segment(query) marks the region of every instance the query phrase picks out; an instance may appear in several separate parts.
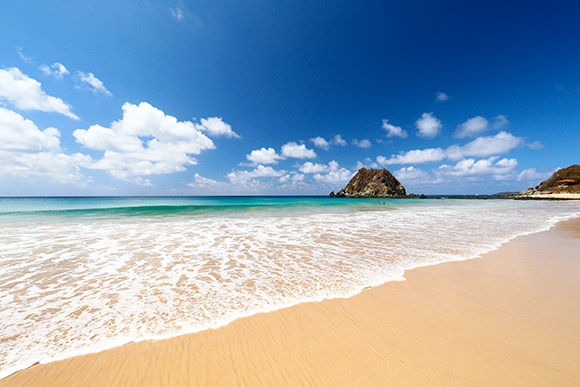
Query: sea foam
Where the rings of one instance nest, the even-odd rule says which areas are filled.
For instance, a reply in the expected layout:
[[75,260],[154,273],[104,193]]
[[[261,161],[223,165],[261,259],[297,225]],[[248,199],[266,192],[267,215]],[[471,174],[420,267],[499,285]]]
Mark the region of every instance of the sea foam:
[[517,236],[547,229],[560,220],[580,215],[579,202],[543,202],[434,200],[430,201],[389,201],[383,206],[369,200],[360,206],[350,204],[327,206],[316,203],[297,207],[280,205],[274,210],[256,205],[246,205],[235,211],[184,211],[183,204],[162,212],[133,210],[100,212],[85,208],[74,216],[60,208],[58,215],[47,219],[43,211],[23,216],[12,214],[0,226],[0,378],[37,362],[46,362],[114,347],[133,341],[164,338],[221,326],[241,317],[310,301],[352,296],[365,288],[393,280],[402,280],[405,270],[442,262],[474,258]]

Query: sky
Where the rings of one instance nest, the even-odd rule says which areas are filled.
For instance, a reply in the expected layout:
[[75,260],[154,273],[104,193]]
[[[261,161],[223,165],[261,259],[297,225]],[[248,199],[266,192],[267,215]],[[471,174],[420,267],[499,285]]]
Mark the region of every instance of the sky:
[[523,190],[537,185],[557,169],[580,162],[580,4],[573,1],[311,1],[213,1],[159,0],[39,1],[3,0],[0,16],[0,196],[185,195],[324,195],[342,188],[359,168],[388,168],[410,192],[421,194],[483,194]]

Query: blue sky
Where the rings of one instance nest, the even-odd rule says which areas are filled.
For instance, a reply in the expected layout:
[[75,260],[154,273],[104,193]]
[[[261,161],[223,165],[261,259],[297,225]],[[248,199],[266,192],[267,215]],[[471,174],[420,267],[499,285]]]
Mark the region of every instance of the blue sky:
[[432,194],[485,193],[519,190],[534,186],[558,168],[580,162],[580,23],[576,23],[580,8],[574,1],[535,2],[453,1],[346,1],[240,2],[171,0],[26,2],[6,0],[0,18],[0,195],[190,195],[235,194],[324,194],[341,188],[361,166],[390,169],[411,192]]

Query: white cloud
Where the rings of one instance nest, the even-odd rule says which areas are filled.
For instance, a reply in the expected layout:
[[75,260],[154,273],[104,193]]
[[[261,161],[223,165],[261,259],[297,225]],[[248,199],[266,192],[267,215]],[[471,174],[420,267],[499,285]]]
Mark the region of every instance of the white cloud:
[[78,70],[77,75],[79,77],[80,85],[85,87],[89,90],[96,94],[101,93],[108,96],[112,96],[109,90],[104,86],[103,82],[96,77],[91,72],[87,73],[82,72]]
[[461,138],[475,136],[485,131],[490,130],[497,130],[502,128],[506,126],[508,122],[507,118],[503,115],[499,115],[493,118],[491,125],[487,119],[481,116],[476,116],[467,120],[463,123],[459,125],[457,130],[454,137]]
[[42,64],[39,68],[45,75],[49,76],[53,76],[58,79],[62,79],[64,75],[69,74],[69,72],[63,64],[56,62],[50,66],[46,64]]
[[524,145],[530,149],[535,150],[543,149],[544,147],[544,145],[539,141],[535,141],[531,143],[527,143]]
[[90,149],[104,151],[103,157],[98,160],[90,160],[84,163],[84,167],[94,169],[104,170],[116,178],[134,182],[139,184],[150,185],[150,181],[141,177],[144,176],[173,173],[186,170],[186,166],[196,164],[196,160],[190,155],[197,155],[206,150],[215,148],[212,140],[203,134],[198,125],[188,121],[180,121],[145,102],[141,102],[138,106],[126,102],[123,106],[123,116],[121,120],[113,122],[108,129],[95,124],[86,130],[76,130],[72,133],[79,143]]
[[325,150],[329,149],[331,145],[340,146],[346,146],[347,142],[340,136],[342,135],[335,135],[332,139],[328,141],[324,138],[320,136],[318,136],[309,140],[311,142],[316,146],[321,148]]
[[417,150],[413,150],[399,154],[400,155],[393,155],[388,159],[383,156],[378,156],[376,160],[381,165],[404,164],[415,164],[433,162],[439,161],[443,160],[446,156],[446,154],[444,150],[440,148],[427,148],[429,149]]
[[395,137],[406,138],[408,133],[399,126],[395,126],[391,124],[390,124],[388,119],[383,119],[382,124],[382,128],[386,130],[387,132],[387,137]]
[[507,117],[504,115],[499,115],[495,117],[494,118],[492,122],[492,129],[497,130],[498,130],[507,126],[508,122]]
[[291,174],[287,174],[279,178],[279,182],[284,183],[290,183],[294,184],[303,182],[305,178],[304,174],[297,173],[293,173]]
[[319,182],[335,184],[340,183],[347,182],[353,177],[354,173],[344,168],[333,170],[329,172],[324,174],[318,173],[313,176],[314,179]]
[[[356,170],[360,170],[362,168],[370,168],[375,169],[379,167],[377,163],[372,161],[371,159],[367,157],[367,158],[362,161],[357,161],[356,167],[355,165]],[[383,156],[378,156],[381,157]]]
[[72,182],[82,184],[82,176],[76,163],[85,157],[78,154],[70,156],[63,153],[60,144],[60,132],[54,128],[48,128],[42,131],[30,120],[23,118],[20,114],[4,108],[0,108],[0,133],[2,133],[2,141],[0,141],[0,175],[7,174],[24,177],[47,177],[52,180],[63,183],[68,183]]
[[370,140],[366,139],[358,140],[359,139],[354,139],[353,141],[353,145],[354,145],[361,148],[367,148],[371,147],[372,144],[371,144]]
[[328,150],[330,146],[330,143],[324,138],[320,136],[316,136],[318,137],[312,138],[309,141],[313,143],[316,146],[321,148],[325,150]]
[[193,188],[222,188],[228,186],[228,184],[224,182],[220,182],[206,177],[204,177],[196,173],[193,178],[193,181],[187,184],[189,186]]
[[457,145],[453,145],[444,150],[441,148],[429,148],[421,150],[413,150],[394,155],[387,159],[383,156],[377,156],[377,162],[381,165],[406,164],[416,164],[441,161],[446,158],[455,161],[467,157],[484,157],[493,155],[506,153],[523,143],[523,138],[513,136],[511,133],[502,131],[493,136],[479,137],[463,146]]
[[309,162],[307,162],[299,166],[299,171],[306,174],[326,172],[333,172],[339,170],[339,165],[336,161],[332,160],[327,164],[320,164]]
[[268,148],[262,147],[262,149],[252,150],[250,154],[246,155],[247,160],[255,164],[277,164],[278,160],[285,158],[279,155],[278,155],[274,149],[270,147]]
[[469,119],[463,123],[459,125],[455,135],[456,137],[461,138],[476,135],[488,129],[488,121],[484,117],[478,116]]
[[537,184],[541,181],[547,179],[551,174],[550,172],[546,173],[541,173],[536,170],[536,168],[528,168],[530,169],[525,169],[520,172],[517,177],[518,182],[519,181],[532,181],[536,183]]
[[437,91],[435,94],[435,101],[438,102],[444,102],[448,100],[449,100],[449,96],[445,93],[440,91]]
[[346,146],[347,144],[347,142],[340,136],[342,135],[335,135],[333,138],[332,143],[333,145],[340,146]]
[[446,149],[447,158],[454,161],[466,157],[474,156],[477,157],[484,157],[493,155],[506,153],[523,143],[523,139],[515,136],[508,132],[502,131],[493,136],[479,137],[463,146],[453,145]]
[[227,178],[229,179],[232,184],[247,184],[251,180],[255,178],[259,178],[278,177],[285,175],[287,171],[281,170],[276,170],[269,166],[258,165],[255,169],[250,171],[244,170],[235,170],[227,174]]
[[41,88],[41,83],[31,78],[24,74],[17,68],[0,69],[0,100],[4,100],[20,110],[36,110],[46,112],[54,112],[62,114],[72,119],[79,120],[78,116],[71,112],[71,107],[65,103],[62,99],[47,95]]
[[438,172],[444,175],[459,177],[464,177],[486,175],[493,175],[496,179],[501,180],[505,175],[510,174],[517,165],[517,160],[504,158],[496,162],[498,156],[494,156],[487,159],[481,159],[477,161],[471,158],[461,160],[455,166],[441,165],[437,170]]
[[210,117],[206,119],[201,118],[201,125],[197,125],[198,129],[202,130],[206,130],[210,136],[224,136],[229,138],[233,137],[240,138],[240,136],[232,130],[231,126],[223,121],[221,117]]
[[418,128],[420,136],[428,138],[432,138],[436,136],[442,127],[441,121],[433,115],[433,111],[429,113],[423,113],[420,118],[416,122],[416,127]]
[[300,144],[300,145],[295,142],[289,142],[281,147],[281,152],[284,157],[289,157],[303,159],[315,158],[317,157],[316,153],[312,150],[307,148],[304,144]]
[[429,181],[430,177],[429,173],[417,168],[413,166],[405,167],[398,170],[393,173],[396,178],[401,181],[406,182],[421,182],[425,183],[425,182]]

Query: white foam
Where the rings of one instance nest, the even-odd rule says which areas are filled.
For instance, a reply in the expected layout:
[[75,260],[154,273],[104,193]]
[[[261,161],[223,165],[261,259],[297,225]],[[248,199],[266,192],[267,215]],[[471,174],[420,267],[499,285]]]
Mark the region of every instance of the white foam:
[[0,335],[4,340],[0,345],[0,378],[37,362],[47,362],[117,346],[133,341],[164,338],[224,325],[238,318],[310,301],[352,296],[365,288],[393,280],[402,280],[405,270],[447,261],[474,258],[519,235],[547,229],[562,219],[580,215],[579,203],[561,202],[555,203],[499,201],[432,201],[371,211],[333,211],[321,209],[313,214],[283,212],[231,213],[220,216],[173,216],[168,219],[143,217],[0,225]]

